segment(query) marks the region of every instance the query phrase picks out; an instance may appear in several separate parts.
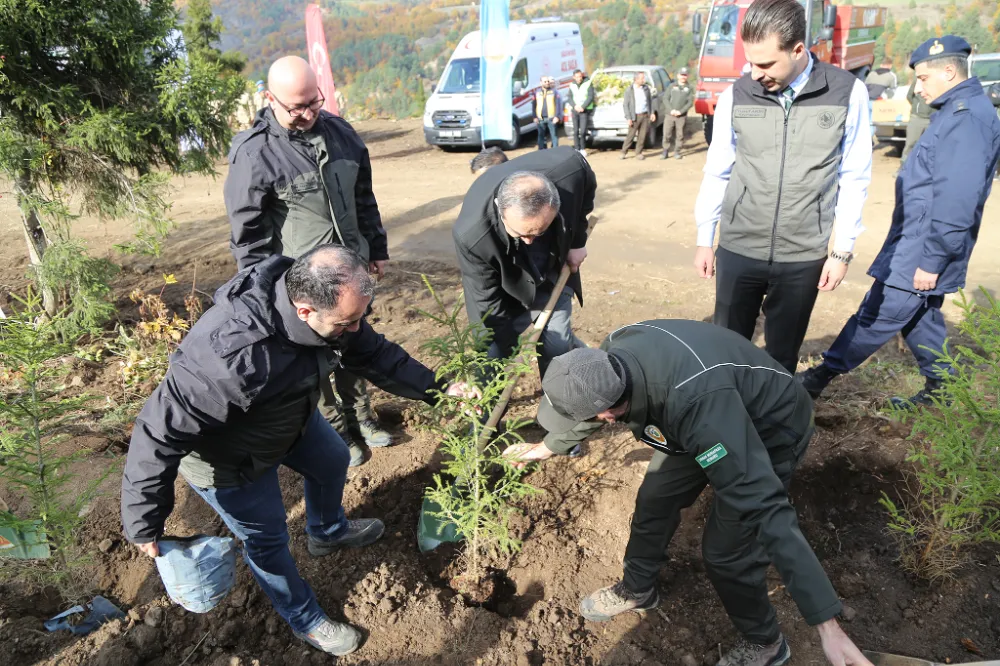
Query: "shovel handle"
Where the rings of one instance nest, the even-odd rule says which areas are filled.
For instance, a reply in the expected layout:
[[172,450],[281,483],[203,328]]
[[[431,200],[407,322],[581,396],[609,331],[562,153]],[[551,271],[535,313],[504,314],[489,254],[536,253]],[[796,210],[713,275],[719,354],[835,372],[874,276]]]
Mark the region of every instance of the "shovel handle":
[[[568,264],[562,267],[554,288],[546,304],[545,308],[534,322],[526,342],[532,344],[537,342],[545,328],[565,287],[572,272]],[[502,417],[518,383],[519,377],[515,377],[505,389],[490,414],[477,442],[478,451],[482,452],[488,444]],[[589,236],[598,221],[597,216],[590,216],[588,220],[587,235]]]

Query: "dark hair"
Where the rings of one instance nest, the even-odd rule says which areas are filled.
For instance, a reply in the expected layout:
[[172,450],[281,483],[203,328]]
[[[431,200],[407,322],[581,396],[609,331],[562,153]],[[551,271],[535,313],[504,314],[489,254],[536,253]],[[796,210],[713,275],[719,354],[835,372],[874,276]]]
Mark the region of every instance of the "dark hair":
[[374,296],[375,280],[368,272],[368,262],[358,253],[341,245],[326,244],[319,246],[300,256],[285,273],[286,289],[290,300],[309,303],[318,311],[328,311],[335,307],[344,287],[350,285],[356,286],[363,296]]
[[500,147],[492,146],[494,147],[485,148],[470,161],[470,168],[473,174],[477,173],[482,170],[507,162],[508,158]]
[[949,65],[953,66],[960,77],[964,78],[968,78],[969,74],[968,65],[968,59],[964,56],[943,56],[927,61],[928,68],[937,69],[941,69]]
[[806,40],[805,7],[796,0],[757,0],[749,6],[742,23],[741,34],[745,43],[761,43],[773,35],[778,37],[779,46],[782,51],[789,51],[797,44]]
[[884,67],[891,67],[893,63],[892,58],[887,55],[882,59],[881,64]]
[[561,203],[558,191],[554,184],[544,175],[526,171],[518,171],[505,178],[496,192],[497,205],[501,213],[510,209],[515,209],[524,217],[537,217],[544,209],[551,208],[558,209]]
[[583,74],[583,71],[580,69],[575,69],[573,73],[574,77],[577,73],[579,73]]

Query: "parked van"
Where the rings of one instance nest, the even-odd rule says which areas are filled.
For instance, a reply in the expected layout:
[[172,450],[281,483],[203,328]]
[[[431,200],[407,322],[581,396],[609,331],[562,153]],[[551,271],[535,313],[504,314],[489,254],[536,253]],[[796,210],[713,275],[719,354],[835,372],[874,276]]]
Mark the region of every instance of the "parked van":
[[[582,41],[578,24],[541,19],[530,22],[519,21],[511,22],[509,46],[513,64],[512,83],[513,114],[512,118],[513,140],[499,144],[507,151],[519,147],[521,136],[536,129],[533,113],[533,99],[543,75],[554,77],[565,102],[574,69],[585,69]],[[428,144],[440,146],[480,146],[482,121],[480,102],[480,60],[481,44],[480,31],[475,31],[465,36],[457,46],[426,105],[423,120],[425,138]]]

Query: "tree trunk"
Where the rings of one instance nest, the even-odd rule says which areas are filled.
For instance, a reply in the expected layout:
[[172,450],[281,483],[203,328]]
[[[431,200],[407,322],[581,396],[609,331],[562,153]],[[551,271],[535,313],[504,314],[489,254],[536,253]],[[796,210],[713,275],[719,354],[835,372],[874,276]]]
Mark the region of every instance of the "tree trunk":
[[[21,173],[17,180],[19,205],[22,216],[23,227],[28,247],[29,259],[32,266],[37,272],[41,270],[41,264],[48,242],[44,230],[41,225],[36,210],[29,205],[24,196],[31,188],[30,179],[27,174]],[[53,317],[56,313],[57,304],[54,291],[51,287],[41,284],[43,303],[46,312]]]

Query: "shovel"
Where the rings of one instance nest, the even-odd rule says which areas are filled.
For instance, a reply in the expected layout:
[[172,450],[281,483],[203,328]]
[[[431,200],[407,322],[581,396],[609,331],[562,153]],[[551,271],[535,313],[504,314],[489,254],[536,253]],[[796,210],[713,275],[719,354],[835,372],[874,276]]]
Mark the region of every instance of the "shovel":
[[[922,659],[869,651],[863,651],[863,654],[876,666],[947,666],[940,662],[934,662]],[[1000,666],[1000,660],[992,660],[988,661],[967,662],[962,666]]]
[[[440,511],[440,505],[425,498],[419,515],[417,537],[420,551],[425,552],[435,549],[443,543],[460,541],[464,537],[457,531],[457,526],[434,515]],[[571,274],[570,266],[564,265],[544,309],[534,322],[526,340],[528,344],[537,343],[549,320],[560,296]],[[517,385],[516,377],[505,389],[489,416],[476,444],[480,452],[487,447],[501,420]],[[599,218],[592,216],[588,220],[588,236]]]

